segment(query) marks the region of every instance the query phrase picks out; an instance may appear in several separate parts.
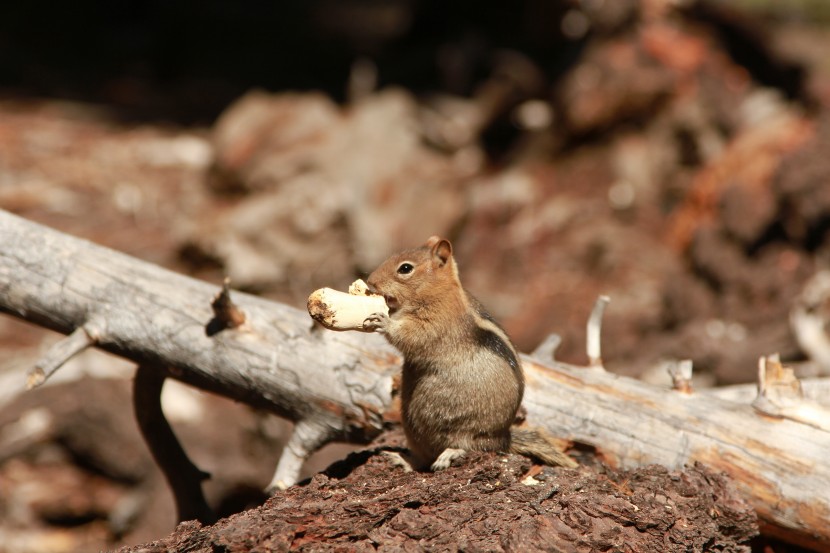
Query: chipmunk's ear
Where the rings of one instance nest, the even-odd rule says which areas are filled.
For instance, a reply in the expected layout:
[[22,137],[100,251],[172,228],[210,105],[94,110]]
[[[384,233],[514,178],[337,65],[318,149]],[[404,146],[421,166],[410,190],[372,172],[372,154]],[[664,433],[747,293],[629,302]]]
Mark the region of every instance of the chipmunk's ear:
[[437,261],[439,266],[443,266],[448,262],[452,255],[452,247],[449,241],[436,236],[432,236],[428,240],[426,245],[430,248],[433,259]]

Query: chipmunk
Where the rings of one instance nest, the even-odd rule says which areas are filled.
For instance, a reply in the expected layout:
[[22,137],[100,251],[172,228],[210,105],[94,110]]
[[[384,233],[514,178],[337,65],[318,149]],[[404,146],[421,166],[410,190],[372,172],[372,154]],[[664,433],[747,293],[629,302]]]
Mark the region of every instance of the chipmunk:
[[576,466],[574,461],[561,452],[537,430],[511,428],[523,397],[524,377],[518,353],[506,333],[477,300],[462,287],[449,240],[433,236],[421,247],[400,252],[383,262],[367,279],[369,291],[384,297],[389,308],[389,315],[377,313],[367,318],[363,325],[384,333],[389,342],[403,354],[402,393],[402,421],[409,449],[420,464],[439,470],[449,467],[453,459],[463,456],[466,451],[502,451],[534,457],[550,465]]

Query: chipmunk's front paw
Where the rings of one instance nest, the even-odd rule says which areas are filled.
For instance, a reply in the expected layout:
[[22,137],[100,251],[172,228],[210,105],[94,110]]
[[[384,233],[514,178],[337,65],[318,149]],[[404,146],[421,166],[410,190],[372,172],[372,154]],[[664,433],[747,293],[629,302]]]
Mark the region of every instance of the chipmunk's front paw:
[[462,457],[467,453],[464,449],[447,448],[440,454],[436,460],[432,463],[431,468],[434,471],[438,471],[443,470],[449,467],[454,459]]
[[377,312],[364,319],[362,327],[368,331],[385,332],[391,318],[385,313]]
[[382,451],[381,454],[385,456],[392,464],[394,466],[400,467],[407,473],[413,471],[413,460],[409,455],[405,455],[395,451]]

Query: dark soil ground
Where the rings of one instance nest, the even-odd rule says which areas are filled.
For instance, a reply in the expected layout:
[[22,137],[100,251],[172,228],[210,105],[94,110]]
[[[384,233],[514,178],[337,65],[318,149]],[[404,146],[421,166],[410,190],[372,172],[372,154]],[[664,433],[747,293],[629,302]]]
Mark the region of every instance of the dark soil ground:
[[404,472],[384,455],[372,450],[356,453],[303,484],[278,493],[261,507],[247,511],[205,528],[196,523],[185,523],[166,539],[126,550],[135,552],[202,551],[334,550],[349,551],[623,551],[747,551],[749,539],[756,535],[756,519],[725,478],[696,467],[673,473],[655,465],[628,472],[607,472],[597,468],[562,469],[534,466],[523,457],[477,454],[441,473]]

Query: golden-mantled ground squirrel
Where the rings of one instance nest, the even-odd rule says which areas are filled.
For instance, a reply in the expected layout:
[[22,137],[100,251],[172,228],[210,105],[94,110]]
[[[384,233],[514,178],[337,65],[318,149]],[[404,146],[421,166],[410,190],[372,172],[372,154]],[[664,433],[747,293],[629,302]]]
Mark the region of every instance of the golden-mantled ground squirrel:
[[367,279],[369,290],[384,297],[389,308],[389,315],[373,314],[363,325],[383,332],[391,344],[401,351],[404,357],[402,380],[402,420],[409,448],[418,462],[437,470],[446,468],[466,451],[503,451],[531,456],[551,465],[575,466],[574,462],[537,431],[511,427],[523,397],[524,378],[519,356],[508,336],[477,300],[461,286],[450,241],[432,236],[424,246],[400,252],[383,262]]

